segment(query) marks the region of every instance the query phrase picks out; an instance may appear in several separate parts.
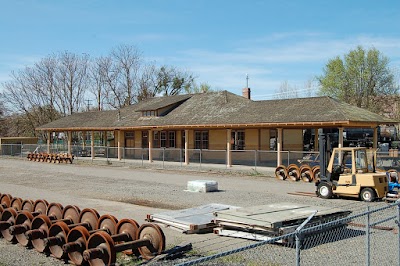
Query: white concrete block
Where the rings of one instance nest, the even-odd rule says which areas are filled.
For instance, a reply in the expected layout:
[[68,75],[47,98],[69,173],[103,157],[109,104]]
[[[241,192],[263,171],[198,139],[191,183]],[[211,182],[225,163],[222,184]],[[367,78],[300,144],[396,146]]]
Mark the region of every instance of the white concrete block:
[[191,181],[188,181],[187,188],[188,191],[193,192],[205,192],[203,193],[218,191],[218,182],[211,180],[195,180]]

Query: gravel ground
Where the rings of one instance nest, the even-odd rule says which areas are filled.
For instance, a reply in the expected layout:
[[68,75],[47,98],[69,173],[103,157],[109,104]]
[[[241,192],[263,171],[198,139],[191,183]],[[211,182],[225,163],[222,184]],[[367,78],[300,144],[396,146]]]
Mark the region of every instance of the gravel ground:
[[[279,202],[289,202],[328,207],[340,207],[360,213],[366,210],[366,203],[352,200],[339,199],[325,200],[312,197],[290,195],[286,193],[298,191],[307,192],[314,192],[316,186],[302,182],[279,181],[274,178],[263,176],[247,176],[232,173],[223,175],[210,173],[203,173],[176,171],[139,170],[126,167],[117,167],[81,164],[64,165],[30,162],[26,160],[0,158],[0,193],[7,194],[25,199],[45,199],[50,202],[58,202],[65,206],[69,204],[77,205],[81,208],[94,208],[101,214],[112,214],[119,219],[126,218],[133,218],[140,224],[145,222],[146,215],[165,211],[199,206],[204,204],[217,203],[232,205],[243,207]],[[163,228],[166,238],[168,249],[183,242],[193,243],[194,253],[203,256],[207,254],[219,252],[246,245],[254,242],[247,240],[217,236],[213,234],[206,234],[186,235],[168,228]],[[4,239],[0,239],[0,265],[65,265],[64,263],[20,246],[7,243]],[[193,193],[185,191],[187,182],[191,180],[217,180],[220,191],[213,193]],[[384,202],[375,202],[374,206],[385,206]],[[121,257],[118,262],[123,265],[128,263]]]

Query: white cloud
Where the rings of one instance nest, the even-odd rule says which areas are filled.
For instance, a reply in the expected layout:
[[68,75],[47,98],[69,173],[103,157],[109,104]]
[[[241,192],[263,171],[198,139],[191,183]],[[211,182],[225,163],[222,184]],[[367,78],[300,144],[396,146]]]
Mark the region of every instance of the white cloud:
[[374,47],[391,59],[391,65],[396,66],[400,60],[400,38],[389,38],[361,35],[344,38],[336,38],[328,34],[314,33],[298,33],[283,33],[238,43],[237,48],[223,52],[213,50],[197,49],[190,49],[182,51],[174,57],[163,58],[168,64],[180,66],[188,69],[199,76],[199,80],[207,82],[213,87],[241,93],[241,89],[246,85],[245,77],[247,72],[250,77],[250,86],[255,94],[264,95],[273,94],[279,87],[282,82],[286,80],[292,85],[302,89],[306,81],[320,74],[327,61],[336,56],[342,56],[359,45],[367,49]]

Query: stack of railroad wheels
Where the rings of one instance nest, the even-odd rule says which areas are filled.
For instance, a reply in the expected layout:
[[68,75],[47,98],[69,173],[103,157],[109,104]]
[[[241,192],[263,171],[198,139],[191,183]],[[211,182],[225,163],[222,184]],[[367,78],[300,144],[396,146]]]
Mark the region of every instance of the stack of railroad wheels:
[[58,259],[69,261],[75,265],[115,265],[118,251],[128,255],[132,255],[145,260],[149,260],[164,252],[166,243],[164,233],[158,225],[147,223],[140,225],[133,219],[123,219],[119,221],[114,216],[107,214],[100,216],[95,209],[86,208],[81,211],[77,206],[69,205],[64,207],[58,203],[49,203],[45,200],[26,200],[6,194],[0,194],[0,236],[12,243],[18,243],[27,248],[33,248],[39,252],[49,254]]
[[318,166],[311,167],[310,165],[304,164],[300,166],[299,166],[295,164],[291,164],[286,167],[285,165],[279,165],[275,170],[275,177],[280,180],[285,180],[287,179],[291,181],[297,181],[301,180],[305,182],[316,182],[321,179],[320,178],[320,167]]
[[58,154],[50,153],[29,153],[26,158],[30,161],[42,162],[55,163],[67,163],[72,164],[73,160],[74,160],[74,156],[73,154],[63,153],[56,153]]

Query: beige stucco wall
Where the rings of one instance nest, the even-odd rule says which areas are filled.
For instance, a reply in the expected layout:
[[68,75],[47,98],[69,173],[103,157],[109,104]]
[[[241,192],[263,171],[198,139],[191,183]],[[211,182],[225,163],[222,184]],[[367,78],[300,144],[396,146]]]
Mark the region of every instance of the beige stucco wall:
[[283,150],[288,151],[302,151],[303,149],[303,130],[301,129],[284,129],[283,132]]
[[259,149],[262,150],[269,150],[270,148],[270,129],[261,129],[260,132],[260,144]]
[[226,143],[227,131],[224,129],[220,130],[210,130],[209,133],[209,150],[226,150]]
[[2,137],[4,138],[0,138],[0,145],[3,144],[37,144],[38,142],[38,138],[36,137]]
[[258,150],[259,148],[259,134],[258,129],[246,129],[245,132],[245,149],[248,150]]

